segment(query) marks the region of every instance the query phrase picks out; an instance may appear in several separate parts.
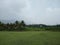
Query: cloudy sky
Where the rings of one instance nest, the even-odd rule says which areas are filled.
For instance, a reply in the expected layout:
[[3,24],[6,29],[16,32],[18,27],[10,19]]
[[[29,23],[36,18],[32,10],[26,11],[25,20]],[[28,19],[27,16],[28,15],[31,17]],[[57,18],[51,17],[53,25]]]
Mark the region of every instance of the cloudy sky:
[[51,25],[56,24],[60,24],[60,0],[0,0],[0,20],[23,20],[26,22],[24,23],[31,24],[47,24]]

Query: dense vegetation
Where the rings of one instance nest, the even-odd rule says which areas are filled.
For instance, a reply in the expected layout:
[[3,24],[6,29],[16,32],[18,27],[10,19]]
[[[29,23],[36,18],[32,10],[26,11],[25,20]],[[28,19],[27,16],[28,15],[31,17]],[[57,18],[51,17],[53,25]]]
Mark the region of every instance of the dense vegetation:
[[15,21],[15,23],[7,23],[7,24],[0,22],[0,31],[23,31],[24,29],[25,24],[24,21],[18,22],[20,21]]
[[60,25],[50,25],[40,24],[36,24],[26,25],[24,21],[18,22],[20,21],[16,21],[13,23],[7,23],[7,24],[0,22],[0,31],[60,31]]

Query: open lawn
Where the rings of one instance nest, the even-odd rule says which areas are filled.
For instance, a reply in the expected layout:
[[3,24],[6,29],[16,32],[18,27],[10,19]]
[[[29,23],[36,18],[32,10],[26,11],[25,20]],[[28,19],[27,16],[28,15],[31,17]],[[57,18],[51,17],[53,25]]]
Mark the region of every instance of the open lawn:
[[54,32],[42,31],[38,31],[40,32],[36,31],[28,31],[30,32],[27,31],[25,32],[0,32],[0,45],[60,45],[60,32]]

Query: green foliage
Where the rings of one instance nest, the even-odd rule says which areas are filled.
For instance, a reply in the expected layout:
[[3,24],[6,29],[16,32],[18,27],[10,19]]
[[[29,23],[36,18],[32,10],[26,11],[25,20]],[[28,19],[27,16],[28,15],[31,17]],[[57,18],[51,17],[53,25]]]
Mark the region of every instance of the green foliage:
[[41,28],[33,27],[25,27],[27,31],[60,31],[60,27],[39,27]]
[[24,21],[18,22],[20,21],[15,21],[15,23],[9,23],[5,24],[1,22],[0,23],[0,31],[24,31],[25,27],[24,29],[25,23]]
[[0,23],[0,31],[60,31],[60,25],[50,25],[52,26],[41,24],[36,24],[32,25],[34,24],[30,25],[26,25],[24,21],[18,22],[20,21],[15,21],[15,23],[9,23],[5,24],[1,22]]

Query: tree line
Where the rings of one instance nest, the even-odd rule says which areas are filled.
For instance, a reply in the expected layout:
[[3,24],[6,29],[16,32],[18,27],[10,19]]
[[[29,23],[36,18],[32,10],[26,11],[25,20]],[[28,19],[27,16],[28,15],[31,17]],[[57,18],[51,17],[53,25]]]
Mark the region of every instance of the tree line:
[[39,24],[34,24],[26,25],[24,21],[16,21],[13,23],[6,23],[6,24],[0,21],[0,31],[42,31],[40,30],[45,31],[60,31],[60,24],[56,25],[51,25]]
[[30,25],[27,25],[27,27],[31,28],[35,31],[60,31],[60,24],[55,25],[51,25],[39,24],[34,24]]
[[24,21],[18,22],[20,21],[16,21],[13,23],[6,23],[8,24],[2,23],[0,20],[0,31],[22,31],[26,28],[24,28],[25,26],[25,22]]

